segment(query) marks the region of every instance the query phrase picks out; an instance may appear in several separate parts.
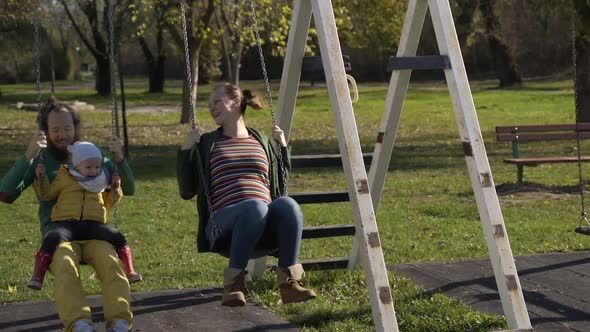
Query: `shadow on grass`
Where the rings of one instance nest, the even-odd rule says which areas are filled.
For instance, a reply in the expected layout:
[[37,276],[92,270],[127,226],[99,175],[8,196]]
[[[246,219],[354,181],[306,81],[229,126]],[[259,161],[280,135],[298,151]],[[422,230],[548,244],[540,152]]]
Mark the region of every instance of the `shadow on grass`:
[[325,326],[331,326],[330,322],[340,322],[352,319],[356,317],[371,317],[372,313],[370,306],[362,308],[348,309],[339,310],[332,308],[321,308],[313,311],[313,313],[302,315],[292,320],[293,323],[302,326],[316,328],[320,330]]
[[[396,170],[432,169],[464,167],[464,158],[460,144],[449,144],[442,143],[422,146],[399,146],[394,149],[389,168]],[[178,145],[129,145],[130,154],[129,163],[137,179],[146,180],[176,177],[176,165]],[[329,141],[299,140],[293,150],[293,155],[304,154],[339,153],[338,143],[335,139]],[[24,146],[17,141],[12,144],[4,144],[3,149],[3,154],[0,158],[0,174],[4,174],[24,152]]]
[[[574,185],[554,186],[531,182],[524,181],[520,183],[507,183],[501,184],[496,186],[496,191],[499,196],[503,196],[510,195],[517,193],[530,193],[534,192],[547,193],[557,194],[580,195],[580,185]],[[583,184],[587,185],[588,181]]]

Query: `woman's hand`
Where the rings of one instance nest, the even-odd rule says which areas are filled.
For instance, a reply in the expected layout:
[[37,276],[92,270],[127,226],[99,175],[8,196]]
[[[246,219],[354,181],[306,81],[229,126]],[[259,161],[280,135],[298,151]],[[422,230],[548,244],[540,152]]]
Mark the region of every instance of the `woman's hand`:
[[39,130],[34,133],[32,137],[25,153],[25,157],[29,162],[33,160],[39,153],[41,149],[47,147],[47,138],[44,132]]
[[109,137],[108,148],[109,151],[114,161],[118,163],[122,162],[124,160],[123,145],[123,144],[120,138],[113,134]]
[[281,146],[282,147],[286,147],[287,145],[283,130],[277,125],[276,124],[273,128],[272,132],[272,136],[274,140],[278,142]]
[[201,135],[198,129],[194,127],[187,135],[184,143],[181,147],[181,150],[191,150],[194,145],[199,143],[200,141]]

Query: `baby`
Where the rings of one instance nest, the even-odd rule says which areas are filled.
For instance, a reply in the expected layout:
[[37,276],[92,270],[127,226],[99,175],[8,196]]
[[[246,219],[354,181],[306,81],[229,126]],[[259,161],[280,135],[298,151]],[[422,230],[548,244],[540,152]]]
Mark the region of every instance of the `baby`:
[[132,253],[123,234],[116,229],[106,225],[106,208],[112,207],[121,200],[123,195],[120,183],[120,177],[116,172],[110,176],[102,166],[103,159],[101,150],[95,145],[89,142],[79,141],[67,147],[70,157],[68,165],[62,165],[59,169],[54,180],[49,182],[43,163],[37,165],[35,187],[41,199],[47,201],[57,200],[52,210],[51,218],[55,226],[45,234],[40,250],[36,254],[35,265],[33,275],[27,286],[35,290],[41,290],[45,274],[49,267],[53,254],[60,243],[65,242],[91,240],[102,240],[110,243],[114,246],[126,272],[129,283],[139,282],[143,279],[141,275],[135,272],[132,260]]

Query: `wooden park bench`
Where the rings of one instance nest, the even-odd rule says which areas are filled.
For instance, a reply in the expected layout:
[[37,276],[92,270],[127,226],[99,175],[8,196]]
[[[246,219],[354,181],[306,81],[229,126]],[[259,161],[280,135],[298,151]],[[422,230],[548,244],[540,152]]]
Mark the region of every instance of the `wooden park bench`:
[[[534,166],[545,163],[573,163],[578,162],[578,156],[525,157],[520,156],[519,144],[523,142],[545,141],[558,140],[569,140],[576,141],[579,134],[579,139],[583,139],[590,138],[590,123],[580,123],[576,124],[564,124],[500,126],[496,126],[496,135],[497,141],[508,142],[512,142],[513,158],[505,159],[505,163],[513,164],[517,166],[517,180],[520,184],[523,180],[523,170],[524,166]],[[590,161],[590,156],[581,156],[581,161],[586,162]]]

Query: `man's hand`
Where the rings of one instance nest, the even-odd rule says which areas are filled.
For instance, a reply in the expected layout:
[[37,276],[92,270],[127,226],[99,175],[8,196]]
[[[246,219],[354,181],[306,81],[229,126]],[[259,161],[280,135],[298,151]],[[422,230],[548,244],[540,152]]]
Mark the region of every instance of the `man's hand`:
[[47,138],[44,132],[38,129],[32,136],[29,144],[25,153],[26,159],[30,162],[38,155],[42,148],[47,147]]
[[44,178],[44,177],[46,173],[46,169],[45,167],[42,163],[38,163],[35,172],[37,178],[39,179]]
[[120,173],[113,173],[113,175],[111,177],[111,186],[115,189],[116,189],[120,188],[121,184],[121,178],[119,174]]
[[119,137],[115,136],[117,135],[113,135],[109,137],[108,149],[114,161],[118,163],[122,162],[124,159],[123,148],[123,144]]

